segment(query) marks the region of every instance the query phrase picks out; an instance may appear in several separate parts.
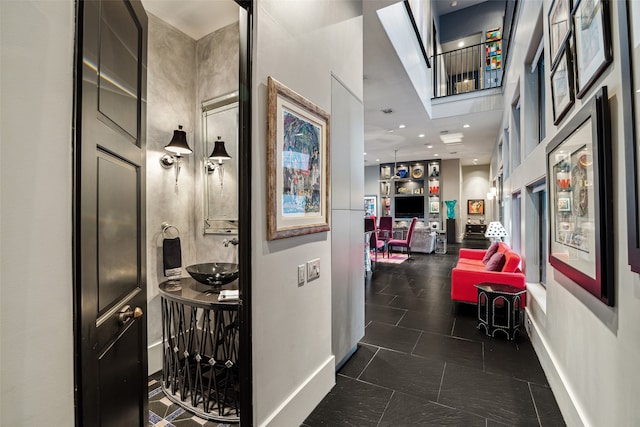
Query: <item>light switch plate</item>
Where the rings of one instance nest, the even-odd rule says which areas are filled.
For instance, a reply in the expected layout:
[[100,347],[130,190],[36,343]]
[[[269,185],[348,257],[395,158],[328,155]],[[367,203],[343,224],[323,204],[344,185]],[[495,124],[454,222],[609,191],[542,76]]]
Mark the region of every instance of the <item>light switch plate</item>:
[[302,265],[298,265],[298,285],[304,285],[305,283],[305,266],[303,263]]
[[314,280],[319,278],[320,274],[320,259],[315,259],[307,262],[307,275],[308,281]]

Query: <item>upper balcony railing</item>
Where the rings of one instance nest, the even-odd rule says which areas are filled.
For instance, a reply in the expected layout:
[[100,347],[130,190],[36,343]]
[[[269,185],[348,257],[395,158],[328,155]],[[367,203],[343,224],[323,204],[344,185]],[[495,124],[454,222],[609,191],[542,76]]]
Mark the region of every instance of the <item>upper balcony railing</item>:
[[436,98],[500,87],[502,83],[503,68],[504,64],[502,60],[502,39],[485,42],[475,45],[435,55],[433,59],[434,80],[434,97]]

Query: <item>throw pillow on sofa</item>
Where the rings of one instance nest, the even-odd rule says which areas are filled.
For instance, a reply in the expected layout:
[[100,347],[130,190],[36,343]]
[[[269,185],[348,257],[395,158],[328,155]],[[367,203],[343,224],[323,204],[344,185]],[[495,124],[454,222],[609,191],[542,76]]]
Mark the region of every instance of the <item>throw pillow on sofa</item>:
[[501,271],[505,264],[506,260],[505,255],[502,253],[497,252],[493,255],[486,264],[485,266],[485,270],[488,271]]
[[482,261],[485,265],[490,259],[497,251],[499,246],[499,242],[493,242],[487,250],[482,260]]

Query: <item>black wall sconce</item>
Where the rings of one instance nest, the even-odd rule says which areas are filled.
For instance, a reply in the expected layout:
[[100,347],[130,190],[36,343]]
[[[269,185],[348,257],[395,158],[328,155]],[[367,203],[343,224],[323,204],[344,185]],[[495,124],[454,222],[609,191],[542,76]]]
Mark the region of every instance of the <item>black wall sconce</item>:
[[187,143],[186,132],[182,130],[184,126],[179,125],[177,130],[174,130],[173,137],[169,144],[163,148],[169,153],[164,154],[160,159],[160,163],[164,168],[169,169],[175,165],[175,185],[178,186],[178,179],[181,167],[183,155],[191,154],[193,152]]
[[227,152],[225,148],[224,141],[221,140],[221,136],[218,136],[218,140],[216,141],[212,152],[206,160],[205,158],[205,166],[207,174],[212,174],[217,168],[219,176],[221,189],[222,189],[223,181],[224,169],[223,160],[228,160],[232,158]]

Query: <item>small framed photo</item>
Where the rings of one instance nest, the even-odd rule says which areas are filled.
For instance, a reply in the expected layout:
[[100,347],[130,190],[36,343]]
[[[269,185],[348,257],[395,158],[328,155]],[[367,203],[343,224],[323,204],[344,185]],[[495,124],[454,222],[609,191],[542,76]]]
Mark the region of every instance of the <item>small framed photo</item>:
[[571,212],[571,198],[569,197],[558,197],[557,204],[557,208],[559,212]]
[[552,101],[554,117],[554,125],[558,125],[570,109],[574,103],[574,86],[572,64],[569,41],[567,40],[564,45],[559,60],[551,74],[551,81]]
[[571,0],[554,0],[548,14],[549,37],[550,51],[552,70],[560,57],[562,48],[570,33],[571,25],[570,17],[571,11]]
[[439,213],[440,211],[440,203],[438,198],[430,198],[429,201],[429,213]]
[[578,0],[572,13],[574,36],[577,98],[581,99],[604,71],[612,61],[611,27],[609,13],[609,0]]
[[469,199],[468,202],[468,206],[467,213],[473,215],[479,214],[480,215],[484,215],[484,200],[482,199]]

